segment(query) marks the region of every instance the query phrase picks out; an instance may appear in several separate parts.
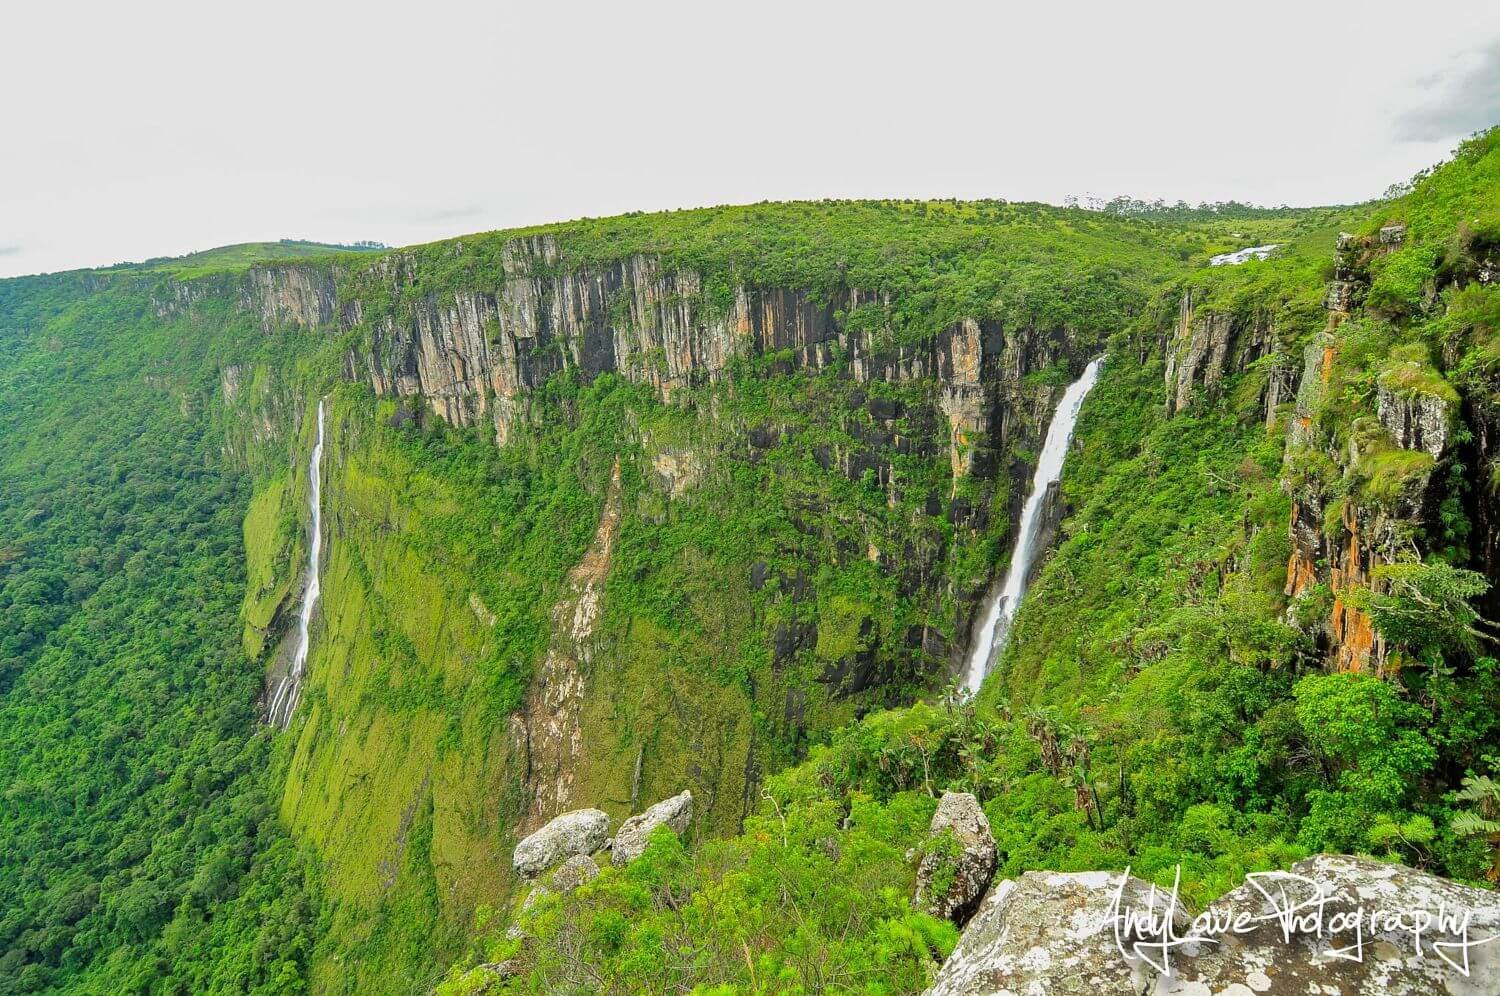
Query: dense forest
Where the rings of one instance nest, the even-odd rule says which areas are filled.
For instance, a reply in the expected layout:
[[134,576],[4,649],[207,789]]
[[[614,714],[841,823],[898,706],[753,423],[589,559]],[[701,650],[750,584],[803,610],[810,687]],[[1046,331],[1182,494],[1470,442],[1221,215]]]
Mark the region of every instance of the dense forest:
[[[1002,877],[1032,870],[1132,869],[1200,901],[1319,851],[1369,854],[1475,884],[1499,879],[1500,683],[1494,647],[1500,516],[1494,497],[1500,406],[1500,130],[1378,203],[1313,210],[1119,201],[1092,209],[995,202],[868,201],[767,204],[582,221],[393,250],[268,242],[102,270],[0,282],[0,993],[921,991],[959,934],[909,901],[939,794],[973,792],[994,828]],[[1096,355],[1106,359],[1065,467],[1051,544],[1002,659],[975,701],[948,694],[980,598],[1005,565],[1019,505],[1060,390]],[[654,834],[643,857],[572,890],[529,893],[510,868],[515,841],[561,810],[597,805],[618,820],[686,787],[698,804],[687,832]],[[286,732],[264,725],[264,687],[287,657],[307,547],[307,462],[319,398],[329,407],[323,502],[326,563],[303,701]],[[1275,243],[1271,258],[1211,268],[1214,254]]]

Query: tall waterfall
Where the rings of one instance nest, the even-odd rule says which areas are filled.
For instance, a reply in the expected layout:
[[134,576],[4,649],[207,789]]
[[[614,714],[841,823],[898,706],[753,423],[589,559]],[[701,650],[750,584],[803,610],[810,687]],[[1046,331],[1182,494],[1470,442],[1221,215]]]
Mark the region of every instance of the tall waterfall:
[[319,399],[316,441],[310,458],[308,474],[311,521],[307,581],[299,614],[297,640],[291,666],[278,684],[271,701],[268,722],[285,729],[289,725],[300,696],[300,687],[309,651],[311,617],[320,593],[321,521],[321,459],[324,445],[325,423],[325,399]]
[[1017,536],[1004,585],[987,599],[981,624],[977,627],[964,674],[961,695],[973,696],[1005,648],[1011,623],[1026,589],[1027,580],[1039,552],[1036,547],[1041,525],[1042,506],[1050,485],[1059,480],[1082,403],[1096,382],[1103,357],[1091,361],[1079,379],[1066,389],[1050,425],[1021,517]]

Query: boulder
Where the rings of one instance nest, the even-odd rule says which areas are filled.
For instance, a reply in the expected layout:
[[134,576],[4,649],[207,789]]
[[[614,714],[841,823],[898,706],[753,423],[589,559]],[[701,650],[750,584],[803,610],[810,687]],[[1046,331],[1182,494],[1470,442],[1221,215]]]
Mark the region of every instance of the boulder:
[[516,911],[512,921],[506,932],[507,938],[514,940],[525,940],[529,935],[522,925],[526,914],[544,897],[552,894],[552,890],[544,885],[535,885],[529,890]]
[[[1194,924],[1230,923],[1241,913],[1258,919],[1252,931],[1212,933],[1220,943],[1200,945],[1196,955],[1172,961],[1173,975],[1158,980],[1157,996],[1223,993],[1281,996],[1316,992],[1381,996],[1477,996],[1500,993],[1500,938],[1468,949],[1468,976],[1461,971],[1464,950],[1454,945],[1460,938],[1437,929],[1436,916],[1469,913],[1468,940],[1479,943],[1500,933],[1500,896],[1401,866],[1348,856],[1320,855],[1295,864],[1289,871],[1245,883],[1208,906]],[[1310,930],[1296,930],[1289,939],[1274,914],[1288,905],[1307,904],[1298,916],[1311,914],[1321,901],[1323,937]],[[1417,944],[1410,927],[1412,917],[1425,912],[1435,919]],[[1339,918],[1358,918],[1362,926],[1334,931]],[[1397,913],[1405,919],[1405,926],[1383,916]],[[1342,949],[1342,958],[1329,954]]]
[[682,793],[657,803],[641,813],[631,817],[622,823],[613,843],[612,852],[612,862],[617,866],[631,863],[644,852],[651,833],[657,826],[666,825],[679,836],[686,831],[693,815],[693,797],[690,790],[685,789]]
[[513,867],[523,878],[532,879],[554,865],[573,856],[588,855],[602,847],[608,838],[609,817],[598,809],[583,809],[565,813],[553,819],[541,828],[518,843],[513,854]]
[[[996,846],[989,823],[975,796],[968,793],[944,792],[930,825],[928,847],[919,865],[917,886],[914,903],[932,915],[964,923],[975,910],[989,885],[997,864]],[[949,834],[954,839],[958,849],[956,854],[947,853],[936,840]],[[941,877],[943,885],[936,884]]]
[[1121,889],[1121,874],[1106,872],[1058,873],[1029,871],[1020,877],[995,883],[928,991],[929,996],[975,996],[1004,993],[1058,996],[1095,996],[1148,993],[1156,977],[1148,962],[1134,952],[1132,935],[1125,936],[1127,957],[1119,952],[1113,927],[1117,892],[1121,893],[1120,907],[1153,912],[1164,920],[1170,915],[1181,929],[1187,926],[1186,912],[1170,904],[1169,894],[1131,876]]
[[[1115,873],[1031,873],[994,885],[928,992],[934,996],[988,993],[1088,994],[1127,993],[1172,996],[1289,996],[1316,993],[1344,996],[1476,996],[1500,993],[1500,896],[1406,868],[1353,857],[1323,855],[1297,863],[1290,871],[1258,874],[1193,917],[1175,903],[1173,893]],[[1412,929],[1425,918],[1419,937]]]

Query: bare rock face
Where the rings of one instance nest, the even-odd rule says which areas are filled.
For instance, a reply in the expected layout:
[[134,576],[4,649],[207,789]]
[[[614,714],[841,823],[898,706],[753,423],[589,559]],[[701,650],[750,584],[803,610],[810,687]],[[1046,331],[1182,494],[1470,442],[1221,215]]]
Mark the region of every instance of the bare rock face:
[[[989,823],[975,796],[968,793],[945,792],[930,824],[929,847],[919,866],[917,888],[913,903],[934,916],[951,919],[960,924],[966,922],[979,903],[993,876],[997,862],[996,846]],[[938,838],[945,838],[957,843],[957,854],[945,853]]]
[[1299,863],[1288,872],[1257,875],[1192,918],[1173,902],[1171,892],[1111,873],[1031,873],[995,885],[928,993],[932,994],[1082,994],[1127,993],[1156,996],[1429,996],[1476,996],[1500,992],[1500,896],[1406,868],[1353,857],[1321,855]]
[[1238,320],[1232,314],[1212,312],[1197,313],[1191,293],[1185,293],[1180,301],[1178,322],[1168,349],[1165,376],[1168,389],[1168,414],[1182,412],[1190,405],[1195,387],[1201,387],[1212,396],[1226,376],[1244,369],[1270,351],[1273,337],[1269,319],[1259,316],[1247,321]]
[[657,804],[623,822],[615,838],[612,849],[612,861],[617,866],[631,863],[645,851],[651,833],[657,826],[666,825],[679,836],[685,832],[691,822],[693,811],[693,797],[690,790],[685,790],[681,793]]
[[[421,287],[417,257],[395,252],[374,263],[369,279],[403,304],[392,312],[377,314],[357,296],[343,303],[338,316],[345,327],[368,325],[368,341],[355,346],[346,358],[346,374],[369,381],[381,396],[420,396],[450,424],[491,424],[501,445],[530,413],[530,392],[559,370],[574,370],[586,380],[607,372],[655,387],[664,398],[685,386],[722,380],[737,357],[786,351],[792,366],[816,370],[841,364],[855,382],[939,380],[943,386],[935,405],[950,423],[956,471],[975,470],[971,441],[983,441],[986,447],[1042,434],[1056,398],[1051,387],[1025,385],[1021,377],[1067,357],[1070,337],[1064,328],[1002,330],[998,323],[961,320],[925,343],[892,343],[888,328],[847,328],[844,316],[862,310],[886,315],[893,306],[889,295],[849,287],[824,296],[790,287],[734,286],[720,306],[707,306],[702,274],[669,268],[653,255],[639,255],[611,262],[570,265],[551,234],[511,239],[503,248],[498,284],[441,294],[414,293]],[[993,425],[1000,394],[1015,393],[1024,404]]]
[[268,330],[279,325],[293,325],[305,328],[314,328],[328,323],[334,318],[336,298],[334,276],[330,270],[300,265],[253,266],[247,275],[242,304],[248,309],[259,313],[263,326]]
[[610,818],[602,811],[595,809],[581,809],[560,815],[518,843],[513,854],[513,866],[517,873],[528,879],[534,878],[553,865],[571,857],[591,854],[603,846],[608,837]]
[[[928,996],[975,996],[1006,993],[1057,996],[1103,996],[1107,994],[1140,994],[1149,992],[1156,976],[1146,960],[1134,954],[1133,937],[1125,937],[1126,958],[1117,949],[1113,918],[1122,876],[1107,872],[1064,873],[1028,872],[1019,878],[1000,881],[990,891],[928,991]],[[1118,906],[1143,911],[1152,910],[1160,918],[1172,917],[1183,929],[1188,924],[1184,910],[1169,905],[1169,894],[1133,877],[1127,880]]]
[[1435,458],[1440,457],[1447,443],[1454,405],[1441,397],[1426,394],[1404,395],[1380,384],[1377,390],[1377,412],[1380,420],[1402,448],[1428,452]]

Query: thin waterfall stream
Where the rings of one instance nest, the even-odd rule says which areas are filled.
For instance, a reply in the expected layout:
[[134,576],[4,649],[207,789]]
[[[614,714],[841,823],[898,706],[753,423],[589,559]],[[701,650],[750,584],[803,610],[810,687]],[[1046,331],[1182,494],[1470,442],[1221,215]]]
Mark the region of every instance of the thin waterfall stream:
[[1097,381],[1103,357],[1090,361],[1079,379],[1067,387],[1049,427],[1019,524],[1016,542],[1003,585],[989,596],[983,608],[982,621],[976,629],[963,677],[961,696],[970,697],[976,693],[1005,648],[1012,622],[1026,589],[1027,582],[1040,550],[1036,547],[1041,528],[1043,504],[1050,485],[1059,480],[1083,401]]
[[320,594],[321,524],[321,459],[324,446],[325,424],[325,399],[320,399],[318,406],[316,439],[309,463],[310,542],[306,584],[299,614],[297,640],[291,664],[277,686],[270,704],[268,722],[284,729],[288,727],[300,697],[301,683],[310,647],[310,620]]

